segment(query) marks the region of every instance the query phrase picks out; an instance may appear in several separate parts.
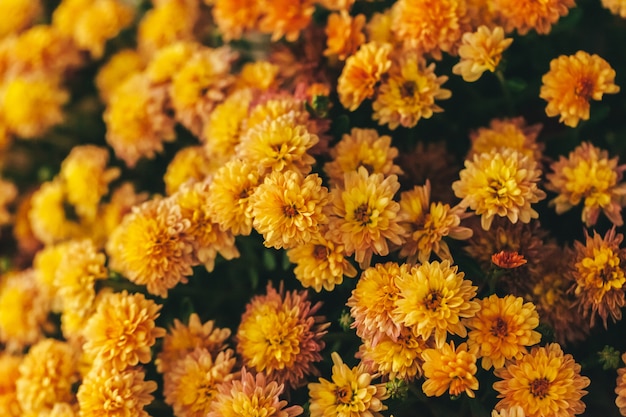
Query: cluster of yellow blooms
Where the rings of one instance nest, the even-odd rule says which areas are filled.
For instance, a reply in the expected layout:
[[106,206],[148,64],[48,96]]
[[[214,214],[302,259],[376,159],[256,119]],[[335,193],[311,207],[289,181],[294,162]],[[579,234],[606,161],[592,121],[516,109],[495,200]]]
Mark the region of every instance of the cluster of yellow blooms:
[[[506,64],[518,43],[530,49],[579,6],[572,0],[62,0],[1,0],[0,56],[0,416],[59,417],[175,416],[180,417],[386,417],[410,415],[436,397],[462,398],[467,406],[434,406],[431,413],[501,417],[573,417],[587,410],[583,398],[594,385],[571,353],[592,334],[619,324],[626,301],[626,264],[622,209],[626,204],[626,181],[614,139],[597,145],[576,135],[563,153],[542,138],[545,125],[556,132],[575,131],[594,119],[591,102],[620,91],[612,65],[599,55],[581,50],[550,57],[533,94],[546,107],[539,117],[533,110],[504,113],[502,103],[512,104],[515,82],[507,79]],[[255,273],[247,289],[256,292],[236,315],[236,328],[221,327],[202,305],[222,296],[200,279],[249,256],[275,261],[281,255],[291,282]],[[483,82],[501,86],[503,98],[482,125],[457,133],[469,139],[454,151],[465,160],[460,168],[443,143],[416,141],[412,134],[429,119],[445,118],[442,100],[455,101],[457,88],[466,108],[482,97],[471,90]],[[38,170],[27,150],[44,142],[64,149],[57,166],[25,180],[23,173]],[[626,416],[626,369],[614,350],[611,397],[622,416]],[[102,134],[97,137],[72,136],[71,129],[88,112],[96,113]],[[603,0],[597,8],[618,22],[626,17],[626,0]],[[559,221],[578,222],[581,235],[554,236],[545,226]],[[203,301],[181,295],[182,289],[207,295]]]

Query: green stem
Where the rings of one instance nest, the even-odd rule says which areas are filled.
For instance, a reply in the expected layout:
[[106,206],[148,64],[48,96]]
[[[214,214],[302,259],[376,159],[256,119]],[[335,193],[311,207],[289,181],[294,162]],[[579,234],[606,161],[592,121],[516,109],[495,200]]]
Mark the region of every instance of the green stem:
[[494,74],[498,80],[503,93],[506,104],[507,110],[510,115],[513,116],[515,115],[515,110],[512,96],[510,90],[507,85],[503,72],[499,69],[497,69]]

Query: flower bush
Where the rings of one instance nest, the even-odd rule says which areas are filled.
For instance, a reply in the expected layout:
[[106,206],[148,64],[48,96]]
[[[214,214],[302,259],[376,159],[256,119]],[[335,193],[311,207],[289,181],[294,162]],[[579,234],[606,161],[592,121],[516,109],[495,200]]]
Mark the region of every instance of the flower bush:
[[22,0],[0,1],[0,132],[0,416],[327,417],[521,417],[626,416],[626,328],[621,316],[626,303],[626,253],[622,210],[626,203],[626,107],[625,0]]

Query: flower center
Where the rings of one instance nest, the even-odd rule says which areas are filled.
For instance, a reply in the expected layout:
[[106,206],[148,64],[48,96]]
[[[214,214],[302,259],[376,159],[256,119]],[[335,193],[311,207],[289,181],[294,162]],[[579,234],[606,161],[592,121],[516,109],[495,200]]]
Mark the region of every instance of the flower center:
[[409,98],[415,96],[416,84],[414,81],[407,80],[402,83],[399,88],[402,98]]
[[577,96],[586,100],[589,100],[593,92],[594,85],[592,80],[588,78],[582,78],[577,84],[575,89],[575,93]]
[[325,260],[327,257],[327,250],[325,246],[321,245],[315,245],[313,252],[313,257],[317,260]]
[[496,336],[497,337],[502,338],[508,335],[508,326],[505,320],[502,319],[502,317],[498,317],[493,324],[490,330],[492,335]]
[[283,207],[283,211],[286,217],[291,218],[295,217],[298,213],[297,209],[296,209],[295,205],[291,204],[293,205],[287,205]]
[[431,291],[426,297],[424,300],[424,305],[425,303],[426,308],[432,311],[436,311],[440,306],[443,299],[443,297],[441,293],[437,291]]
[[358,206],[354,212],[354,216],[357,221],[358,222],[362,225],[364,226],[370,223],[370,217],[369,208],[367,203],[362,203],[362,204]]
[[337,400],[337,404],[348,404],[351,402],[352,398],[352,391],[349,386],[343,386],[341,387],[337,387],[335,391],[335,395]]
[[534,379],[530,384],[530,391],[533,396],[542,399],[546,397],[550,386],[550,382],[546,378]]

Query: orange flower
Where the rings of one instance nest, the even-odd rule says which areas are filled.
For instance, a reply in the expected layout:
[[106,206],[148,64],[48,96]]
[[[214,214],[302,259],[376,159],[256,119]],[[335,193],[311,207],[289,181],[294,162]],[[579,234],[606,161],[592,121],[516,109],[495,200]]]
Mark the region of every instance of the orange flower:
[[296,417],[303,413],[302,407],[298,406],[286,407],[288,402],[279,398],[283,392],[284,386],[268,379],[263,373],[252,374],[243,368],[241,372],[241,378],[218,385],[218,393],[211,404],[211,410],[205,417],[240,417],[243,411],[255,416],[274,417]]
[[194,242],[187,232],[191,229],[190,220],[183,217],[181,206],[171,198],[155,198],[133,208],[132,212],[124,217],[121,223],[112,233],[107,243],[106,250],[110,257],[110,268],[119,271],[132,282],[141,285],[146,285],[149,293],[167,297],[167,291],[181,282],[186,283],[188,278],[192,273]]
[[453,341],[448,344],[444,344],[436,349],[427,349],[422,352],[422,356],[424,361],[423,369],[426,380],[422,385],[422,389],[427,396],[441,396],[447,391],[453,396],[459,396],[464,392],[471,398],[475,397],[474,390],[478,389],[479,383],[475,376],[477,370],[475,354],[468,350],[467,344],[462,342],[456,349]]
[[521,222],[528,223],[533,218],[538,218],[538,214],[530,205],[546,198],[546,193],[537,187],[541,174],[536,161],[510,148],[499,150],[495,149],[490,152],[474,155],[473,160],[465,160],[465,168],[460,173],[460,180],[453,183],[452,187],[457,197],[462,198],[460,206],[467,207],[475,211],[477,215],[481,215],[481,227],[488,231],[495,216],[506,217],[513,223]]
[[442,51],[455,54],[461,39],[462,34],[470,30],[466,4],[466,0],[399,0],[394,5],[392,10],[393,22],[392,28],[399,40],[404,41],[407,46],[418,50],[440,61],[442,57]]
[[322,338],[330,324],[324,322],[324,317],[316,315],[322,303],[311,304],[306,291],[293,291],[285,293],[282,287],[277,292],[270,283],[267,287],[267,294],[254,297],[247,306],[237,333],[237,351],[242,358],[245,366],[265,375],[270,379],[290,389],[299,387],[305,384],[307,376],[318,373],[314,364],[322,359],[320,351],[326,346]]
[[[601,0],[603,7],[609,9],[613,14],[618,15],[623,18],[626,18],[626,1],[622,0]],[[621,415],[624,415],[623,411]]]
[[343,281],[344,275],[351,278],[355,276],[357,272],[350,262],[346,259],[343,245],[338,245],[322,236],[319,236],[314,238],[309,242],[288,250],[287,254],[290,261],[295,264],[294,273],[296,277],[305,288],[312,287],[316,292],[320,292],[323,288],[328,291],[332,291],[336,285],[340,285]]
[[493,387],[498,393],[500,400],[496,405],[497,410],[519,406],[524,410],[526,417],[542,417],[548,415],[556,417],[572,417],[585,411],[585,404],[580,400],[587,392],[583,389],[590,384],[589,378],[580,375],[581,366],[575,362],[571,354],[564,354],[560,346],[556,342],[543,347],[535,347],[527,354],[518,360],[494,371],[495,375],[503,380],[494,383]]
[[405,231],[398,223],[399,204],[393,198],[400,186],[396,175],[391,175],[385,178],[382,174],[369,174],[365,167],[360,166],[357,171],[349,172],[345,174],[343,187],[336,187],[331,190],[332,202],[329,211],[329,229],[326,238],[345,245],[345,250],[348,255],[355,254],[355,258],[362,268],[369,266],[373,254],[378,254],[384,256],[389,253],[388,241],[398,246],[403,244]]
[[488,127],[482,127],[470,133],[471,147],[467,157],[469,158],[475,154],[492,151],[494,149],[511,148],[538,161],[542,158],[543,143],[537,143],[537,138],[542,128],[541,124],[527,126],[525,119],[522,117],[507,119],[492,119]]
[[540,34],[548,34],[553,24],[557,22],[561,17],[567,15],[570,8],[575,6],[575,0],[549,0],[538,2],[534,0],[492,0],[491,8],[495,10],[502,25],[507,33],[509,33],[516,29],[520,35],[524,35],[533,29]]
[[215,327],[214,321],[201,322],[198,314],[192,313],[189,317],[187,326],[176,318],[170,330],[164,337],[161,350],[157,356],[155,363],[158,372],[165,373],[171,370],[176,362],[186,356],[197,348],[207,349],[214,358],[221,351],[225,350],[227,346],[225,342],[231,335],[230,329],[224,328],[225,329]]
[[468,217],[470,213],[465,213],[465,209],[459,206],[451,207],[440,202],[430,202],[430,182],[428,179],[425,186],[415,186],[412,190],[401,193],[400,204],[400,223],[407,232],[406,243],[402,246],[399,256],[406,257],[408,263],[427,262],[433,252],[441,259],[453,260],[447,243],[442,239],[447,236],[453,239],[464,240],[469,239],[472,235],[472,230],[466,227],[460,226],[461,219]]
[[523,265],[527,263],[527,261],[524,256],[515,251],[503,251],[505,250],[499,252],[492,255],[491,259],[493,264],[501,268],[505,269],[509,269],[516,268]]
[[470,330],[468,336],[468,346],[475,352],[477,356],[482,358],[482,367],[489,370],[492,366],[497,369],[503,367],[506,360],[521,358],[527,351],[525,346],[531,346],[539,342],[541,338],[541,334],[534,330],[539,324],[539,317],[533,303],[524,303],[523,298],[510,295],[501,298],[494,294],[479,301],[480,309],[475,316],[466,320],[465,324]]
[[262,13],[258,27],[261,32],[271,34],[271,41],[277,41],[284,36],[287,41],[293,42],[297,40],[301,31],[309,25],[315,8],[312,0],[262,0],[258,6]]
[[151,348],[159,337],[163,337],[166,333],[165,329],[155,326],[155,321],[159,314],[161,307],[153,301],[145,298],[143,294],[129,294],[125,289],[123,292],[107,294],[98,305],[97,310],[88,321],[84,331],[86,342],[83,347],[85,352],[92,357],[96,358],[96,363],[103,367],[107,367],[119,372],[137,364],[150,362],[152,355]]
[[394,163],[394,159],[398,157],[399,153],[397,148],[391,145],[391,137],[387,135],[381,135],[374,129],[352,128],[349,134],[344,134],[341,139],[330,151],[331,161],[324,164],[323,168],[328,177],[331,184],[343,184],[345,173],[357,170],[360,166],[364,166],[370,174],[380,173],[386,176],[393,174],[402,174],[402,170]]
[[405,51],[390,69],[388,77],[379,88],[377,96],[372,106],[374,111],[372,118],[382,125],[387,124],[392,131],[400,125],[407,128],[414,127],[421,118],[428,119],[435,113],[442,112],[442,108],[435,104],[435,100],[447,99],[451,97],[451,91],[440,87],[447,81],[448,76],[437,76],[434,71],[435,67],[434,62],[427,66],[421,55],[414,51]]
[[413,267],[408,274],[403,274],[395,281],[399,291],[397,298],[394,303],[393,318],[395,322],[411,328],[415,334],[426,340],[433,334],[437,348],[445,345],[448,333],[463,337],[467,336],[467,330],[461,319],[473,317],[480,307],[479,303],[473,300],[476,294],[477,289],[470,280],[464,280],[464,272],[458,272],[458,266],[452,266],[447,260],[440,263],[436,261]]
[[202,348],[197,349],[176,361],[172,369],[164,374],[164,385],[163,390],[166,403],[172,406],[177,417],[205,417],[210,410],[211,404],[215,399],[218,393],[218,385],[232,380],[237,374],[232,372],[236,361],[231,349],[219,353],[213,358],[211,352]]
[[327,188],[322,186],[322,179],[316,174],[312,174],[305,177],[299,172],[289,170],[284,172],[275,171],[266,177],[263,183],[258,186],[251,198],[253,221],[254,228],[263,235],[265,247],[284,248],[292,248],[310,241],[321,234],[320,228],[329,221],[323,211],[329,200]]
[[346,62],[338,81],[337,90],[341,104],[347,109],[351,111],[355,111],[365,99],[370,98],[374,95],[374,89],[376,85],[381,79],[382,75],[388,71],[392,64],[389,55],[392,50],[392,45],[387,43],[370,42],[362,45],[356,53],[347,58]]
[[152,394],[157,388],[157,383],[153,381],[145,381],[145,373],[139,368],[131,368],[118,372],[103,368],[94,367],[87,375],[78,389],[77,397],[81,416],[98,417],[124,416],[131,415],[138,417],[150,417],[144,409],[145,406],[151,403],[154,398]]
[[396,322],[393,316],[393,311],[400,291],[396,283],[401,277],[409,273],[410,265],[406,264],[399,265],[393,262],[388,262],[384,264],[377,264],[364,270],[346,304],[350,309],[350,313],[354,320],[351,327],[355,328],[358,336],[375,346],[384,335],[395,341],[400,335],[402,326]]
[[548,102],[546,109],[546,114],[551,117],[560,115],[559,121],[570,127],[576,127],[580,120],[588,120],[590,116],[590,99],[600,101],[604,94],[613,94],[620,91],[620,87],[614,84],[615,72],[609,63],[596,54],[591,55],[583,51],[579,51],[574,55],[567,56],[562,55],[550,62],[550,70],[542,78],[543,84],[540,91],[540,97]]
[[308,384],[310,401],[310,417],[337,417],[341,416],[362,417],[382,417],[381,411],[388,409],[381,401],[389,397],[384,384],[372,384],[373,375],[366,372],[362,364],[351,368],[345,365],[337,352],[332,352],[331,357],[333,362],[332,373],[332,382],[321,377],[318,383],[312,383]]
[[213,18],[225,42],[240,39],[246,31],[254,29],[257,25],[258,19],[263,9],[257,0],[204,0],[205,3],[212,5],[212,12]]
[[465,81],[470,82],[478,80],[485,71],[495,72],[499,64],[502,57],[502,53],[509,47],[513,40],[512,38],[504,38],[504,30],[499,26],[494,28],[493,32],[489,27],[482,25],[474,32],[468,32],[463,35],[461,45],[458,51],[460,58],[460,62],[453,67],[453,73],[462,76]]
[[596,223],[601,210],[613,224],[619,226],[623,225],[622,210],[622,200],[626,194],[626,183],[622,182],[623,174],[626,169],[626,165],[618,165],[618,157],[609,159],[608,152],[594,146],[588,142],[583,142],[569,154],[568,158],[561,156],[558,161],[551,164],[552,173],[546,175],[549,181],[546,185],[547,189],[558,193],[557,197],[550,201],[550,205],[555,206],[558,214],[566,212],[583,201],[582,219],[588,227],[592,226]]
[[359,46],[365,42],[365,36],[363,33],[363,28],[366,20],[365,15],[360,14],[354,17],[350,16],[346,10],[341,10],[341,13],[332,13],[328,18],[326,26],[327,47],[323,54],[327,56],[337,55],[339,60],[345,60],[347,56],[351,55],[357,50]]
[[596,313],[600,316],[606,329],[609,314],[614,321],[620,320],[622,316],[622,308],[626,303],[624,291],[626,283],[626,275],[624,269],[626,262],[626,248],[619,248],[624,236],[617,233],[614,226],[603,238],[595,230],[592,238],[585,230],[585,244],[578,241],[574,242],[575,257],[573,261],[574,265],[570,267],[569,275],[574,282],[572,288],[577,299],[577,303],[584,317],[591,317],[591,326],[594,325]]

